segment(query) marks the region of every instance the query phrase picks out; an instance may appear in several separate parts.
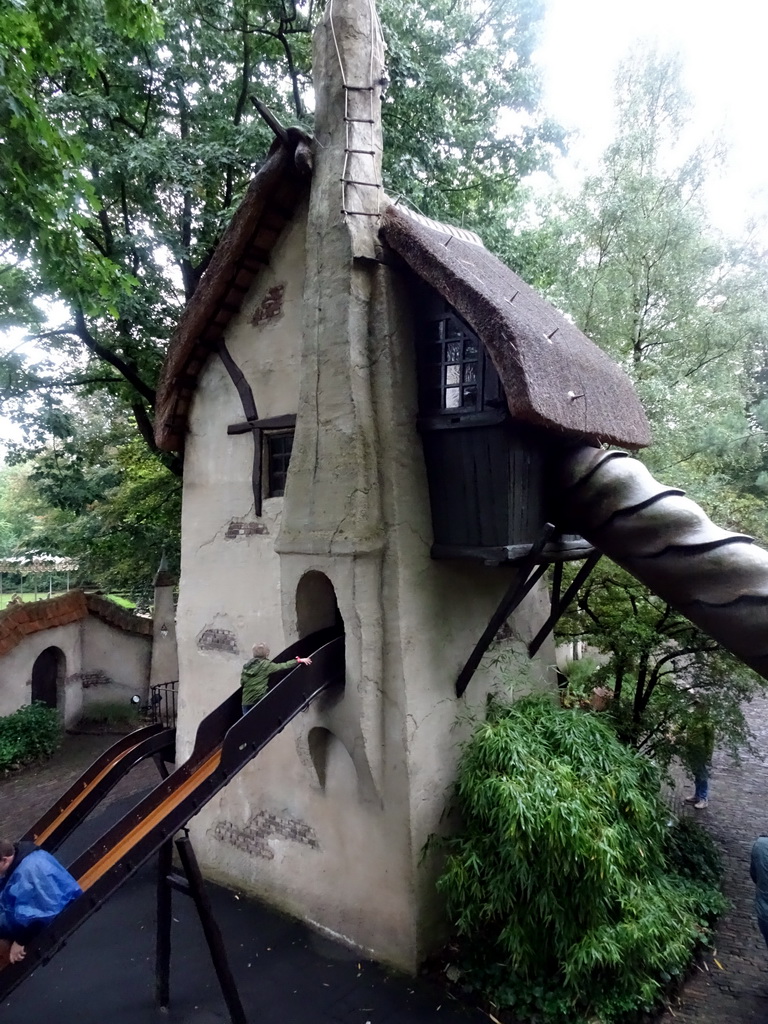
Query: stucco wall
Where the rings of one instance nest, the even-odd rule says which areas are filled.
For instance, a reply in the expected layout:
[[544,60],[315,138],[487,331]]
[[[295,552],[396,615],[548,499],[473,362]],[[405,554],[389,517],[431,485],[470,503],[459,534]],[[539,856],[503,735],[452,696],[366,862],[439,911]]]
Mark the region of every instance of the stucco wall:
[[58,706],[67,729],[76,724],[85,706],[96,701],[128,701],[133,693],[146,691],[152,640],[147,636],[136,636],[109,625],[91,615],[86,618],[66,625],[41,630],[27,636],[0,658],[0,715],[7,715],[30,703],[33,666],[38,656],[45,650],[52,647],[61,651],[64,659],[62,678],[58,690]]
[[[237,392],[219,357],[212,356],[201,374],[192,409],[186,450],[182,523],[182,558],[177,623],[179,655],[179,756],[186,756],[191,747],[197,722],[238,686],[240,669],[255,642],[268,642],[274,654],[284,645],[279,592],[279,561],[274,550],[283,498],[265,499],[262,518],[255,520],[252,484],[253,442],[251,434],[227,435],[227,426],[245,419]],[[252,387],[259,417],[297,413],[306,219],[305,209],[275,246],[269,266],[256,279],[239,314],[231,323],[226,342],[230,353]],[[274,304],[264,306],[282,285],[282,299],[278,315],[262,316],[266,307],[274,315]]]
[[0,715],[9,715],[23,705],[31,703],[32,670],[36,658],[49,647],[59,648],[64,656],[66,684],[59,692],[59,710],[63,713],[65,725],[70,725],[79,716],[82,697],[81,687],[75,676],[82,671],[82,621],[56,627],[31,634],[0,658]]
[[[151,637],[134,635],[116,628],[91,615],[83,624],[82,661],[82,672],[84,676],[83,702],[84,708],[96,702],[129,702],[132,694],[139,694],[143,699],[146,695],[150,669],[151,647]],[[88,685],[88,678],[91,674],[104,676],[109,682]]]
[[[315,53],[317,147],[310,208],[284,234],[226,334],[226,344],[253,389],[259,417],[298,412],[286,497],[265,502],[262,520],[254,521],[251,488],[252,443],[249,435],[227,436],[226,425],[244,419],[237,395],[218,358],[212,356],[197,384],[186,448],[178,631],[180,660],[179,753],[188,755],[198,721],[237,686],[240,667],[255,640],[267,640],[275,653],[299,634],[296,595],[311,571],[330,579],[345,626],[347,672],[344,691],[326,694],[295,720],[197,816],[193,825],[197,853],[209,876],[252,890],[381,959],[412,970],[436,936],[441,922],[432,859],[420,864],[424,841],[439,825],[455,770],[462,730],[456,719],[470,705],[481,709],[488,691],[500,683],[489,662],[480,667],[464,701],[455,700],[456,677],[517,570],[432,561],[430,509],[421,443],[418,435],[411,310],[403,277],[377,260],[376,207],[380,137],[375,124],[351,140],[346,128],[375,120],[380,80],[370,5],[340,2],[327,10]],[[521,650],[549,611],[543,589],[529,596],[511,623],[512,639]],[[554,651],[546,646],[538,659],[519,673],[528,687],[550,685]],[[348,81],[376,83],[361,95],[365,109],[351,122],[339,76],[342,63]],[[275,289],[283,282],[281,316],[272,317]],[[367,215],[340,217],[340,202]]]
[[[440,824],[463,733],[456,716],[468,702],[454,699],[455,678],[516,571],[432,561],[429,503],[420,440],[416,432],[415,370],[408,307],[402,283],[388,271],[368,285],[379,290],[371,320],[369,386],[377,436],[375,468],[381,491],[380,519],[369,536],[370,550],[334,551],[331,535],[310,529],[318,520],[336,527],[345,520],[352,480],[359,469],[353,447],[339,444],[337,462],[310,467],[307,457],[292,465],[287,497],[300,528],[281,537],[279,556],[273,548],[281,525],[283,498],[265,501],[260,533],[228,535],[231,521],[252,522],[252,443],[248,435],[226,436],[226,426],[243,418],[235,390],[217,358],[206,367],[196,393],[186,451],[181,585],[177,624],[180,656],[180,757],[189,754],[197,722],[237,686],[240,668],[255,640],[270,641],[274,653],[297,636],[296,592],[303,575],[315,569],[331,579],[347,630],[347,687],[344,695],[324,698],[288,726],[194,821],[195,847],[208,875],[253,891],[383,959],[412,968],[434,937],[441,911],[432,886],[434,864],[419,865],[424,841]],[[297,225],[278,247],[269,270],[258,279],[226,343],[251,384],[260,417],[299,410],[298,445],[313,446],[311,409],[298,395],[299,280],[303,228]],[[284,317],[271,323],[249,326],[249,314],[276,280],[286,282]],[[542,590],[530,596],[512,623],[523,642],[549,610]],[[484,664],[471,684],[467,700],[480,706],[496,681],[493,669]],[[547,648],[527,675],[546,684],[554,653]],[[307,373],[302,394],[317,386],[318,378]],[[339,402],[350,402],[349,386],[339,389]],[[270,365],[269,375],[261,375],[261,359]]]

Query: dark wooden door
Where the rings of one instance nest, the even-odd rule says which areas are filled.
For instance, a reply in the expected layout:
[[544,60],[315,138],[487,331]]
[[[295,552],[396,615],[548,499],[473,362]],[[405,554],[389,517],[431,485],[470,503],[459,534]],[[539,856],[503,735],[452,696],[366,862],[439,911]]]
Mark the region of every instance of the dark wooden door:
[[42,652],[35,661],[32,672],[31,698],[33,702],[39,701],[52,708],[57,708],[59,666],[62,655],[59,649],[54,647],[49,647]]

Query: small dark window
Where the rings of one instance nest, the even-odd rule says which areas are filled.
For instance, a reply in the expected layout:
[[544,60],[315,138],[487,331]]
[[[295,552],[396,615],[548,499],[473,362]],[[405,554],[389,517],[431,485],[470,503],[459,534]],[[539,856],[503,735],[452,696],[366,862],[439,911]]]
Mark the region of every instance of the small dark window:
[[431,290],[423,289],[417,296],[421,314],[418,347],[420,414],[430,416],[464,417],[488,412],[504,407],[503,396],[498,376],[483,346],[476,335],[447,302]]
[[434,411],[479,411],[482,407],[482,378],[483,362],[477,339],[454,314],[448,313],[427,323],[424,341],[425,398],[427,409]]
[[284,494],[294,435],[294,430],[288,431],[270,431],[265,433],[267,458],[266,463],[266,497],[278,497]]

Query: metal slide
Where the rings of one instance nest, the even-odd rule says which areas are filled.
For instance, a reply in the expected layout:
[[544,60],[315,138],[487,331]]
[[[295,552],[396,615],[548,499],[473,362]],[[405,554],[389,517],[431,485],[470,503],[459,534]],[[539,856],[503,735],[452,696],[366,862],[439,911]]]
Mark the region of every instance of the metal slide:
[[120,739],[97,758],[56,802],[26,832],[20,839],[35,842],[38,846],[52,853],[128,772],[144,759],[158,755],[172,755],[175,744],[175,730],[156,724],[136,730]]
[[344,638],[331,628],[301,639],[274,658],[279,661],[298,656],[311,656],[313,664],[289,669],[249,713],[241,717],[241,696],[239,688],[200,723],[191,757],[164,780],[73,863],[67,866],[83,890],[83,895],[68,906],[37,938],[28,944],[25,960],[0,971],[0,1003],[39,965],[48,961],[77,929],[99,907],[248,763],[260,750],[325,689],[344,680]]
[[562,475],[562,505],[568,530],[576,530],[592,544],[633,575],[762,676],[768,679],[768,553],[749,537],[718,528],[683,491],[660,484],[640,462],[621,451],[609,451],[585,446],[574,451],[565,462]]

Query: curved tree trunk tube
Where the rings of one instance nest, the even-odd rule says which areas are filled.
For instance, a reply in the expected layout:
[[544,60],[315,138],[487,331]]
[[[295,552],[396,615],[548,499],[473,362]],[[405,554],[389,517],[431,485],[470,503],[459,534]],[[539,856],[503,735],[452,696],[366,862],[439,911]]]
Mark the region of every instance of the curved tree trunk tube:
[[661,485],[640,462],[623,452],[583,446],[570,452],[562,467],[563,507],[567,529],[579,532],[594,546],[616,562],[762,676],[768,679],[768,552],[757,545],[751,537],[721,529],[682,490]]

